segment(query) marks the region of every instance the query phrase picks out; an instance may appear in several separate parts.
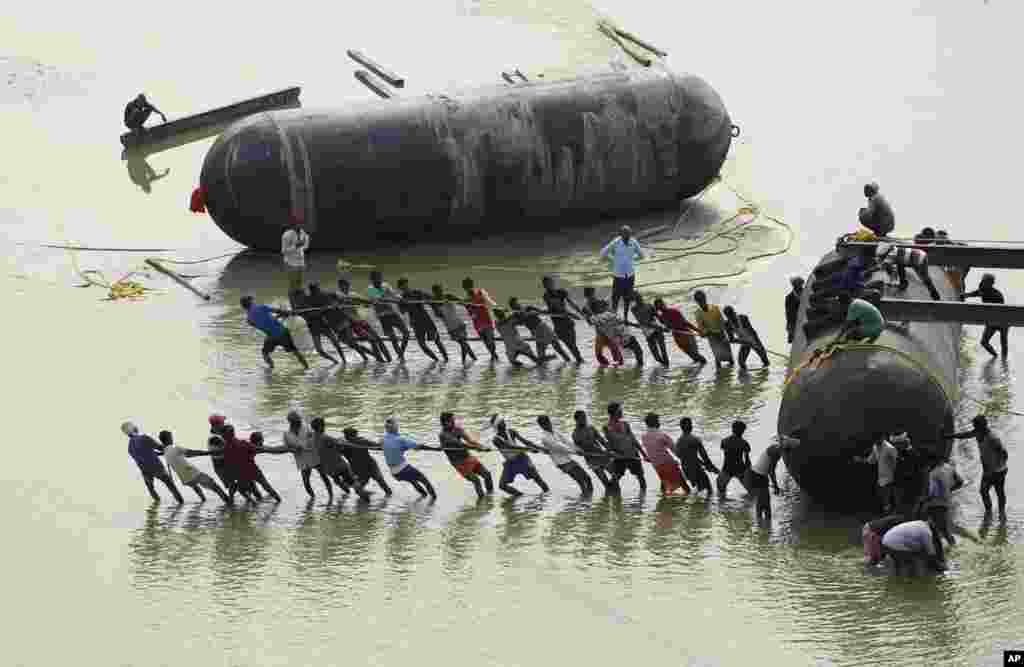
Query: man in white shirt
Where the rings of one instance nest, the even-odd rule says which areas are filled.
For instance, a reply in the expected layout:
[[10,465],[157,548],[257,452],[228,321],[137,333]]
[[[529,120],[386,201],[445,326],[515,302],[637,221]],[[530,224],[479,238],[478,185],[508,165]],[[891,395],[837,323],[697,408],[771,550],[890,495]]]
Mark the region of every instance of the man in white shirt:
[[201,471],[187,459],[195,457],[208,456],[212,453],[207,450],[193,450],[174,445],[171,431],[164,430],[159,433],[158,437],[160,442],[164,447],[163,451],[165,461],[172,470],[177,474],[183,485],[193,489],[203,503],[206,499],[201,488],[206,488],[214,492],[227,504],[233,504],[233,502],[211,476]]
[[624,313],[623,320],[628,322],[628,314],[635,287],[635,260],[644,258],[645,254],[636,239],[632,237],[632,229],[625,224],[620,231],[620,235],[610,242],[601,250],[600,255],[603,259],[610,259],[612,265],[613,283],[611,302],[611,309],[613,313],[617,310],[618,303],[621,297],[624,304]]
[[332,493],[332,487],[329,479],[320,467],[320,461],[318,449],[312,439],[313,435],[309,427],[304,424],[301,415],[295,411],[290,411],[287,416],[289,427],[283,435],[283,444],[293,452],[296,465],[301,475],[304,487],[311,500],[316,497],[310,483],[310,477],[314,468],[318,471],[330,497]]
[[882,538],[882,554],[892,556],[897,574],[904,565],[912,565],[917,561],[923,559],[936,570],[941,571],[946,569],[941,541],[938,539],[937,530],[933,521],[930,517],[928,521],[918,520],[901,523],[889,529]]
[[515,438],[528,447],[548,454],[551,458],[553,464],[561,471],[574,479],[580,487],[582,494],[588,496],[593,493],[593,486],[591,478],[582,467],[572,459],[572,456],[581,453],[574,443],[569,438],[562,434],[554,431],[550,417],[546,415],[539,415],[536,421],[542,430],[541,444],[537,445],[524,438],[517,433]]
[[867,457],[859,457],[855,460],[864,463],[877,465],[877,485],[879,500],[882,506],[883,515],[890,514],[896,503],[896,495],[895,474],[899,456],[898,451],[894,446],[883,438],[878,438],[874,444],[871,454]]
[[289,279],[289,291],[302,288],[304,284],[305,253],[309,246],[310,240],[309,234],[304,231],[301,218],[295,217],[292,221],[292,225],[282,234],[282,256]]

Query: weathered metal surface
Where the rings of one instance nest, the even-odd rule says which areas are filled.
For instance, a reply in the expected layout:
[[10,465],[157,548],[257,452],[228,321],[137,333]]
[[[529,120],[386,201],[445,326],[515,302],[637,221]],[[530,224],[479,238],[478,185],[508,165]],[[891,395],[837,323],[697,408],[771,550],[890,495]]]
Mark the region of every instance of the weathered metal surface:
[[222,126],[253,114],[274,109],[282,109],[298,107],[301,88],[293,87],[246,100],[198,114],[178,119],[148,128],[140,132],[129,132],[121,135],[120,139],[124,148],[133,149],[174,139],[178,135],[187,132],[201,131],[207,128]]
[[1024,306],[1004,304],[994,304],[959,302],[942,302],[901,299],[883,299],[880,309],[886,320],[918,322],[956,322],[963,324],[1006,326],[1024,326]]
[[656,68],[554,81],[482,88],[463,94],[379,100],[334,110],[273,112],[246,119],[226,130],[206,155],[201,177],[211,217],[230,237],[253,248],[277,249],[282,228],[293,214],[303,217],[312,233],[313,249],[341,249],[399,237],[410,238],[568,225],[603,215],[623,214],[670,206],[699,192],[716,177],[729,149],[732,124],[718,94],[698,77]]
[[[808,428],[808,439],[786,454],[786,465],[802,488],[816,499],[834,506],[863,507],[873,503],[874,467],[853,463],[852,456],[866,454],[873,435],[908,432],[917,447],[938,452],[947,452],[949,443],[939,437],[944,429],[952,428],[953,406],[958,391],[959,343],[961,327],[958,322],[912,323],[907,331],[890,324],[878,339],[875,347],[839,351],[816,368],[808,367],[797,372],[784,389],[778,421],[779,433],[790,433],[799,428]],[[806,340],[803,328],[815,278],[813,271],[806,282],[790,359],[791,370],[803,364],[816,349],[825,347],[838,333],[838,324]],[[896,295],[921,301],[922,307],[934,306],[926,288],[911,271],[907,291],[886,293],[886,299]],[[957,288],[940,268],[932,267],[929,273],[943,300],[955,301],[960,296]],[[836,259],[839,255],[830,252],[818,266]],[[880,272],[868,280],[883,278]]]
[[[893,244],[898,246],[916,248],[927,252],[930,265],[981,268],[1024,269],[1024,247],[987,246],[979,245],[934,244],[917,245],[909,244]],[[876,245],[876,243],[855,242],[844,245],[852,249]]]

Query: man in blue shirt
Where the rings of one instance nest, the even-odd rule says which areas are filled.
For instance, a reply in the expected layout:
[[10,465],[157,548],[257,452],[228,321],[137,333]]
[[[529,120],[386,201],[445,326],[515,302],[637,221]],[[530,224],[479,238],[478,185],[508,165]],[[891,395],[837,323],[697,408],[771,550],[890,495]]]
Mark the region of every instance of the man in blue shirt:
[[635,260],[643,259],[645,255],[638,242],[632,236],[632,229],[628,226],[623,226],[620,231],[620,236],[613,240],[601,250],[600,257],[611,260],[613,276],[613,285],[611,301],[611,311],[616,312],[620,297],[624,304],[624,321],[628,321],[629,308],[635,285]]
[[149,436],[142,434],[133,422],[124,422],[121,427],[122,432],[129,438],[128,452],[139,468],[148,491],[154,501],[159,502],[160,498],[154,489],[153,478],[160,479],[168,488],[176,500],[180,505],[184,501],[170,474],[159,457],[163,454],[163,446]]
[[263,357],[270,368],[275,368],[270,354],[279,346],[283,347],[286,351],[292,352],[308,371],[309,366],[303,355],[297,348],[288,329],[274,315],[285,317],[290,316],[289,311],[273,308],[265,304],[255,304],[251,296],[243,296],[240,301],[240,305],[247,315],[247,322],[264,333],[266,337],[262,350]]
[[406,461],[404,452],[415,449],[438,451],[441,449],[418,445],[411,440],[400,436],[396,419],[392,417],[385,421],[385,434],[382,441],[382,447],[386,463],[395,479],[410,483],[421,496],[430,496],[432,500],[436,500],[437,496],[434,488],[429,481],[421,472]]

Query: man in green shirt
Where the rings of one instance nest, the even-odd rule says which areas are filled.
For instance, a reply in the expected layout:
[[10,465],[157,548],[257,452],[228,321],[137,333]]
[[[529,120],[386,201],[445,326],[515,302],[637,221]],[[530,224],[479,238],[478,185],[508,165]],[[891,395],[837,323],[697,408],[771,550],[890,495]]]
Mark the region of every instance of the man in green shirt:
[[885,326],[885,320],[876,304],[880,299],[876,295],[865,295],[865,298],[859,298],[853,299],[848,307],[846,320],[835,342],[840,343],[850,340],[866,340],[871,343],[880,335]]

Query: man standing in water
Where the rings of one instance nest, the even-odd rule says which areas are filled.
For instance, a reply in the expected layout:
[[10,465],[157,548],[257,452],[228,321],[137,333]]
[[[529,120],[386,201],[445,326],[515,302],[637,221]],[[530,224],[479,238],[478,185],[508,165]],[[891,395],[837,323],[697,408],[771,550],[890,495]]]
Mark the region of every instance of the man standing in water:
[[690,491],[679,465],[673,457],[671,452],[673,443],[670,437],[661,430],[660,417],[657,413],[649,413],[645,419],[646,430],[641,440],[643,448],[661,481],[661,489],[664,496],[673,495],[677,489],[682,489],[682,495],[688,495]]
[[297,216],[293,215],[291,226],[283,232],[281,242],[282,256],[289,282],[289,290],[300,289],[304,286],[305,259],[305,253],[309,246],[310,238],[303,228],[302,220]]
[[700,335],[699,330],[685,318],[680,308],[666,305],[662,298],[657,298],[654,302],[654,307],[658,318],[671,332],[677,347],[695,362],[699,364],[706,364],[707,360],[699,351],[697,339]]
[[656,320],[657,312],[654,306],[645,302],[640,292],[634,292],[634,299],[633,312],[637,324],[643,333],[652,356],[659,363],[665,367],[669,367],[669,361],[664,332]]
[[201,502],[205,502],[206,498],[201,488],[206,488],[214,492],[227,504],[233,504],[227,495],[209,475],[201,471],[186,459],[194,457],[210,456],[210,451],[194,450],[176,446],[173,442],[173,436],[170,431],[164,430],[159,433],[158,437],[163,447],[163,454],[168,465],[178,476],[183,485],[192,489],[197,495]]
[[357,295],[352,294],[350,281],[344,278],[339,278],[337,282],[339,291],[336,297],[342,313],[350,320],[352,331],[352,336],[357,340],[365,340],[369,342],[378,360],[389,363],[392,359],[382,339],[370,322],[361,315],[358,303],[370,303],[361,299]]
[[285,432],[283,438],[284,445],[292,452],[305,489],[311,500],[316,498],[310,483],[310,477],[314,468],[319,473],[330,499],[333,493],[329,479],[320,467],[320,460],[318,451],[313,440],[311,430],[303,424],[302,418],[297,411],[290,411],[287,416],[289,427]]
[[[983,303],[1000,304],[1006,303],[1001,291],[995,288],[995,275],[986,272],[982,277],[977,290],[963,294],[962,299],[980,297]],[[1008,351],[1008,335],[1009,327],[1005,326],[986,325],[981,338],[981,346],[994,357],[998,356],[995,350],[991,345],[990,341],[995,334],[999,333],[1002,356],[1006,358]]]
[[472,279],[468,277],[463,280],[462,285],[471,304],[466,307],[477,333],[485,345],[486,349],[490,352],[492,361],[498,359],[495,343],[495,324],[488,309],[497,305],[485,289],[481,288],[476,288]]
[[[604,354],[605,349],[610,349],[612,356],[613,363],[621,366],[624,362],[620,346],[607,337],[595,326],[594,350],[596,359],[601,366],[608,366],[608,361]],[[589,324],[593,325],[593,317],[610,309],[607,301],[597,298],[595,288],[587,286],[583,291],[585,302],[583,313]]]
[[521,475],[535,482],[544,493],[549,492],[549,487],[540,475],[530,458],[527,449],[515,446],[515,440],[523,440],[515,430],[510,430],[504,417],[495,414],[490,417],[487,428],[495,430],[495,436],[492,440],[492,444],[504,458],[504,463],[498,486],[501,490],[513,497],[524,495],[512,485],[517,477]]
[[942,571],[946,569],[942,544],[938,536],[938,530],[933,519],[929,518],[927,521],[921,520],[903,522],[887,530],[882,538],[882,554],[891,556],[894,562],[895,572],[899,573],[906,567],[911,567],[922,560],[936,571]]
[[427,346],[427,340],[434,342],[446,363],[449,359],[447,352],[440,338],[438,330],[427,309],[427,305],[432,299],[431,295],[421,290],[415,290],[410,288],[408,279],[402,277],[397,283],[401,298],[401,309],[408,314],[410,323],[419,346],[424,353],[435,362],[437,358]]
[[985,509],[986,518],[992,515],[992,508],[990,494],[991,489],[995,489],[1000,517],[1002,521],[1006,519],[1005,508],[1006,503],[1005,488],[1005,481],[1008,469],[1008,453],[1000,438],[991,431],[986,416],[978,415],[972,419],[973,430],[965,433],[955,434],[947,437],[962,439],[976,437],[982,468],[982,476],[980,486],[980,492]]
[[607,244],[600,252],[601,258],[610,260],[612,266],[613,280],[611,303],[611,311],[616,312],[620,298],[624,303],[623,320],[628,322],[629,307],[635,288],[635,261],[644,258],[645,254],[636,239],[632,238],[632,230],[627,224],[620,228],[620,235]]
[[340,343],[334,332],[327,322],[325,310],[321,310],[307,294],[301,289],[292,289],[289,294],[289,299],[293,314],[297,313],[305,322],[315,349],[318,354],[334,364],[339,364],[338,360],[325,351],[322,344],[322,338],[326,336],[336,349],[342,362],[346,362],[345,355],[341,348]]
[[248,441],[237,438],[233,426],[226,425],[224,431],[225,448],[224,457],[232,478],[232,483],[228,490],[229,498],[233,499],[235,492],[240,491],[245,497],[258,485],[279,504],[283,500],[271,485],[263,472],[255,462],[255,454],[260,453],[273,453],[284,454],[289,452],[287,447],[265,449],[261,432],[254,432]]
[[343,430],[344,439],[342,452],[348,461],[355,479],[355,487],[364,488],[372,479],[387,497],[392,495],[392,491],[383,476],[378,464],[370,454],[370,449],[383,449],[381,445],[359,435],[358,430],[349,426]]
[[717,369],[721,369],[722,365],[727,362],[731,367],[734,363],[726,326],[726,322],[722,313],[718,306],[707,302],[706,294],[701,290],[696,290],[694,294],[694,299],[698,306],[696,313],[695,325],[701,335],[707,339],[715,359]]
[[675,443],[674,451],[680,462],[683,472],[696,489],[697,494],[706,490],[709,498],[712,490],[710,479],[706,472],[711,472],[718,475],[720,471],[711,461],[701,440],[692,434],[693,427],[692,420],[688,417],[683,417],[680,421],[680,426],[682,433]]
[[[321,417],[316,417],[311,420],[310,425],[313,434],[312,440],[317,449],[322,473],[332,480],[347,495],[350,488],[354,488],[358,496],[365,502],[370,501],[370,495],[358,482],[354,476],[350,465],[343,455],[345,445],[338,440],[325,433],[325,420]],[[329,502],[334,498],[329,490]]]
[[771,505],[769,489],[769,482],[773,493],[779,494],[779,487],[775,472],[777,464],[783,453],[783,445],[776,443],[766,448],[750,468],[749,481],[750,491],[756,493],[756,512],[759,519],[771,520]]
[[[542,280],[544,291],[543,299],[550,315],[556,336],[563,342],[575,358],[577,364],[582,364],[583,360],[576,339],[575,318],[584,316],[582,311],[579,307],[569,296],[566,289],[555,289],[553,277],[545,276]],[[570,313],[570,308],[577,314]]]
[[241,307],[246,312],[247,322],[264,333],[266,337],[263,345],[262,352],[263,357],[268,366],[273,370],[274,366],[271,356],[274,350],[279,346],[292,353],[308,371],[309,366],[305,358],[297,348],[289,331],[275,316],[286,317],[290,315],[288,311],[271,307],[265,304],[254,304],[252,296],[243,296],[240,300]]
[[484,486],[487,494],[493,494],[493,478],[490,472],[476,457],[471,455],[468,450],[487,451],[482,445],[471,437],[461,428],[456,425],[454,414],[450,412],[443,412],[440,416],[440,422],[442,429],[439,435],[440,444],[450,463],[463,478],[472,483],[479,499],[485,496]]
[[721,446],[724,456],[721,471],[716,480],[719,494],[724,497],[729,483],[733,478],[737,478],[745,485],[746,474],[750,467],[750,454],[751,448],[749,444],[743,437],[747,426],[743,421],[737,420],[732,423],[732,435],[722,439]]
[[124,124],[133,132],[137,133],[142,131],[144,124],[152,113],[159,115],[164,123],[168,123],[165,115],[147,100],[143,92],[126,105],[124,112]]
[[467,325],[458,315],[456,308],[457,298],[453,295],[445,293],[442,285],[436,283],[432,288],[433,303],[431,305],[435,315],[443,321],[451,339],[457,342],[460,347],[463,364],[466,364],[469,358],[476,361],[477,357],[467,342]]
[[386,462],[394,478],[412,485],[421,496],[430,496],[432,500],[436,500],[437,494],[430,482],[421,472],[406,461],[405,452],[411,450],[434,450],[438,449],[419,445],[409,439],[399,435],[399,427],[397,419],[390,417],[385,421],[385,433],[382,443],[382,447]]
[[549,416],[545,415],[537,416],[537,422],[542,431],[541,443],[539,446],[517,435],[518,439],[526,445],[548,454],[555,467],[573,479],[579,485],[582,495],[589,496],[593,494],[593,486],[590,477],[582,467],[572,459],[573,455],[580,453],[572,442],[564,434],[555,431]]
[[547,355],[547,349],[550,345],[565,362],[571,361],[569,355],[565,352],[551,327],[539,317],[544,312],[531,305],[523,308],[516,297],[512,297],[509,302],[509,309],[516,314],[521,314],[523,322],[534,338],[537,358],[545,362],[554,359],[554,355]]
[[645,493],[647,487],[640,456],[646,456],[627,422],[623,418],[624,414],[621,403],[613,402],[608,405],[607,411],[610,418],[604,428],[604,433],[609,451],[616,455],[612,468],[613,474],[612,481],[618,489],[621,480],[627,471],[637,478],[641,494]]
[[517,360],[520,355],[527,356],[536,366],[553,358],[549,356],[539,360],[531,350],[527,343],[522,339],[518,331],[518,327],[525,324],[523,315],[519,313],[508,313],[502,309],[496,308],[494,312],[498,331],[501,335],[508,360],[513,366],[522,366],[522,362]]
[[896,502],[895,493],[895,474],[899,456],[898,452],[894,446],[882,437],[878,436],[875,440],[871,454],[867,457],[858,457],[853,460],[862,463],[877,465],[877,483],[879,503],[883,514],[888,514],[894,510]]
[[764,367],[769,367],[769,361],[767,353],[747,315],[743,314],[737,314],[732,306],[727,306],[723,309],[726,319],[726,328],[732,342],[740,344],[738,358],[739,368],[747,369],[746,363],[751,351],[756,352]]
[[608,448],[608,443],[593,425],[589,424],[586,413],[580,409],[574,413],[575,427],[572,437],[575,445],[582,453],[589,468],[604,486],[606,494],[617,489],[608,475],[608,470],[612,467],[613,457]]
[[141,433],[136,425],[131,422],[124,422],[121,427],[122,432],[129,438],[128,452],[140,470],[148,492],[154,501],[159,502],[160,498],[154,488],[153,479],[158,479],[165,484],[179,504],[184,503],[183,499],[167,469],[159,458],[163,453],[163,447],[149,436]]
[[[382,272],[374,270],[370,274],[370,285],[367,290],[367,296],[374,307],[384,334],[390,338],[397,357],[402,360],[409,341],[409,331],[395,304],[401,299],[401,295],[388,284],[383,281]],[[396,329],[402,334],[402,341],[400,345],[395,334]]]
[[785,302],[785,306],[787,337],[787,342],[792,344],[795,331],[804,283],[804,278],[797,276],[790,277],[791,291],[786,295]]

